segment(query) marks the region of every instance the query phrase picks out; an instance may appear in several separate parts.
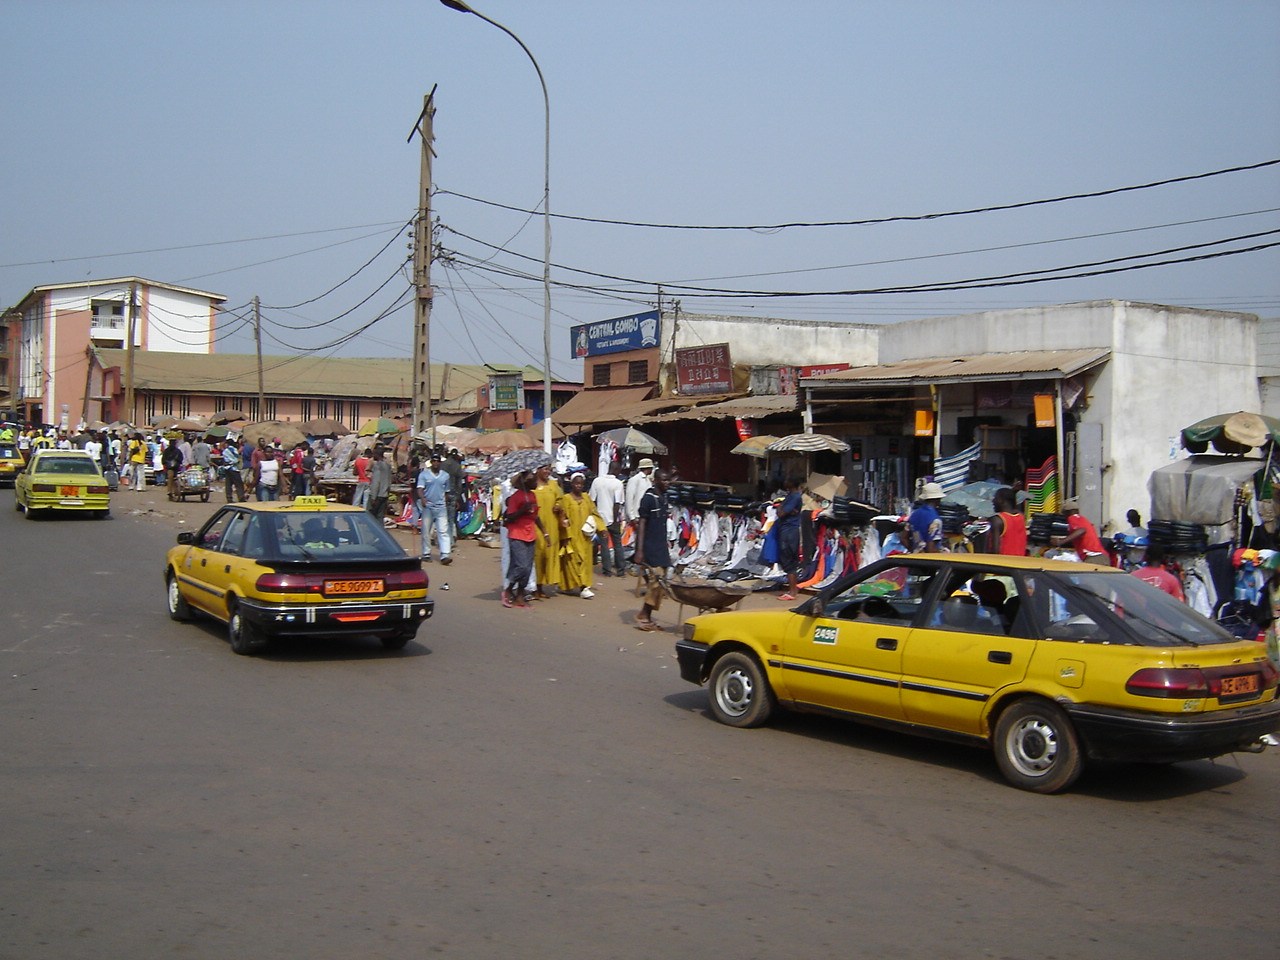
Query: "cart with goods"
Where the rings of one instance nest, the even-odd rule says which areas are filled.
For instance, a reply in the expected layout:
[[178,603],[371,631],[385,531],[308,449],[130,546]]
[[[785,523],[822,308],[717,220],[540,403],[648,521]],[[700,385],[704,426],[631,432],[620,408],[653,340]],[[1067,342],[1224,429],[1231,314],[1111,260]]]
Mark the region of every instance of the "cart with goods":
[[210,473],[207,469],[199,467],[190,467],[177,473],[176,491],[170,492],[169,496],[170,500],[184,500],[190,496],[199,496],[202,502],[208,502],[211,494]]

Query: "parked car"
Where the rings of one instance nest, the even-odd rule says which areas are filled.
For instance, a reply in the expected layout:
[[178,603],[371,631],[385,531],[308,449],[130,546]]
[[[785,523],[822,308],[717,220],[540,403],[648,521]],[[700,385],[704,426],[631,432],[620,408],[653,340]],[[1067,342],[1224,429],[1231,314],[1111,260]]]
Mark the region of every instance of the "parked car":
[[188,621],[197,611],[226,623],[232,650],[240,654],[260,653],[274,637],[330,637],[363,634],[377,636],[388,649],[402,649],[435,610],[421,560],[408,554],[366,510],[327,502],[321,495],[291,501],[229,504],[218,511],[197,532],[183,531],[167,553],[164,572],[170,617]]
[[26,466],[15,478],[14,509],[26,512],[29,519],[55,512],[86,513],[101,518],[108,516],[110,494],[107,482],[97,463],[90,454],[80,450],[45,449],[35,452]]
[[777,706],[825,713],[989,748],[1006,780],[1019,787],[1048,794],[1071,786],[1088,760],[1166,762],[1209,757],[1237,750],[1262,750],[1261,738],[1280,729],[1277,671],[1259,643],[1238,639],[1170,596],[1119,570],[1063,561],[977,555],[922,554],[887,558],[842,579],[792,610],[726,612],[693,617],[675,647],[683,679],[709,686],[711,714],[722,723],[746,728],[765,723]]

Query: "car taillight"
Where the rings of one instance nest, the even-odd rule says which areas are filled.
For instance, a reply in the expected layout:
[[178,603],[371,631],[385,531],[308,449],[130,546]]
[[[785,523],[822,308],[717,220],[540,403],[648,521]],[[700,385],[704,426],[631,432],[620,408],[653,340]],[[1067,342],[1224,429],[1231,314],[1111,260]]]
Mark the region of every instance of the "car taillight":
[[427,588],[429,581],[426,572],[420,568],[415,570],[401,571],[389,573],[384,577],[387,591],[396,590],[423,589]]
[[1197,668],[1148,668],[1139,671],[1131,676],[1126,684],[1126,691],[1134,695],[1170,699],[1191,699],[1207,697],[1210,693],[1209,683],[1203,671]]
[[31,485],[32,492],[47,493],[52,493],[57,492],[57,486],[53,484],[36,483]]
[[106,494],[110,491],[107,485],[94,485],[86,488],[86,492],[90,494]]
[[255,586],[258,591],[264,593],[323,593],[324,578],[319,576],[282,574],[278,573],[268,573],[260,576],[257,580]]

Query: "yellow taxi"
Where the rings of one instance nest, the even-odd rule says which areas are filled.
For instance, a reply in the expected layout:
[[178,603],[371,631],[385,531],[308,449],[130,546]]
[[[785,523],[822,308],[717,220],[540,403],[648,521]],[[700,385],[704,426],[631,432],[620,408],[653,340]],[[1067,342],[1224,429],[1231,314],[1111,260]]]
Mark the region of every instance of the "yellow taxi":
[[14,504],[16,510],[24,511],[30,520],[53,512],[85,513],[104,519],[109,513],[109,488],[98,464],[90,454],[80,450],[43,449],[35,452],[23,470],[16,474]]
[[14,487],[16,477],[25,467],[25,462],[15,444],[6,441],[0,443],[0,486]]
[[199,611],[227,624],[230,646],[238,655],[262,652],[273,637],[335,637],[373,634],[389,649],[402,649],[434,611],[434,601],[428,598],[428,579],[419,558],[409,556],[372,515],[360,508],[327,502],[323,496],[308,496],[289,501],[228,504],[213,515],[198,531],[183,531],[167,553],[164,572],[169,615],[182,622]]
[[1263,749],[1261,738],[1280,729],[1277,670],[1260,643],[1240,640],[1180,602],[1123,571],[1066,561],[975,555],[918,554],[889,557],[843,578],[791,610],[725,612],[688,619],[676,648],[682,679],[708,686],[712,717],[734,727],[764,724],[777,706],[828,714],[992,749],[1001,774],[1014,786],[1047,794],[1068,788],[1091,759],[1165,763]]

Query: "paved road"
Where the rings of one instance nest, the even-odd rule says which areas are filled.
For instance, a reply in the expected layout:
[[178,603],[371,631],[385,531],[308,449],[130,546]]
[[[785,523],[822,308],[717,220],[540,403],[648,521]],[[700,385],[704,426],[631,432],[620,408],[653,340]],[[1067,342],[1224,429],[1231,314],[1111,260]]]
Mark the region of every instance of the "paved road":
[[178,518],[130,512],[150,496],[119,494],[113,521],[23,521],[0,491],[4,768],[0,804],[0,958],[529,958],[560,957],[1191,958],[1219,952],[1236,960],[1276,957],[1280,927],[1280,751],[1153,770],[1119,767],[1088,773],[1070,795],[1043,798],[1004,786],[988,755],[813,718],[787,718],[767,729],[740,732],[710,721],[703,693],[679,680],[669,635],[639,633],[625,623],[636,600],[608,581],[595,601],[558,598],[527,611],[501,609],[494,598],[497,553],[466,542],[452,568],[431,567],[440,612],[406,651],[387,654],[374,641],[289,648],[266,659],[233,656],[216,626],[172,623],[164,614],[159,565]]

